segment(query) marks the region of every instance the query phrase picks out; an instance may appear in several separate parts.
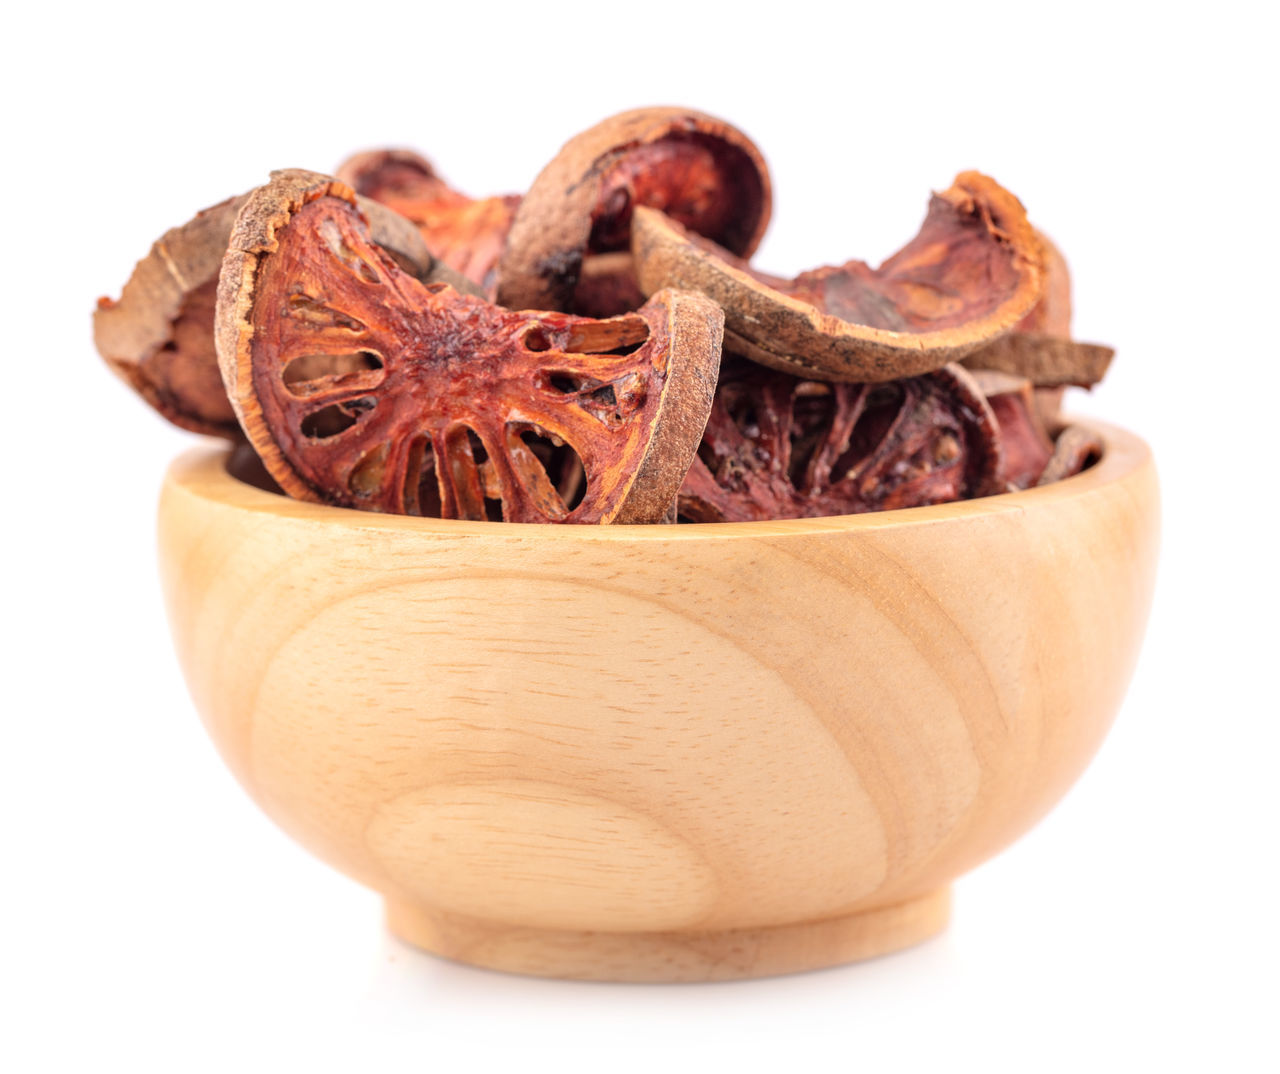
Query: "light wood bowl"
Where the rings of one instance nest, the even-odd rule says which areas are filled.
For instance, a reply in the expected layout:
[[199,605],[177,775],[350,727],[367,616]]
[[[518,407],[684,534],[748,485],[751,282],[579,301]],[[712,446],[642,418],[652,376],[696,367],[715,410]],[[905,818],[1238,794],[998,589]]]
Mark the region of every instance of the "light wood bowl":
[[225,450],[195,449],[170,467],[160,505],[159,558],[175,643],[194,701],[226,762],[267,815],[321,858],[384,895],[391,930],[413,944],[467,963],[538,975],[619,980],[703,980],[771,975],[876,956],[920,941],[945,927],[950,881],[1003,848],[1045,814],[1083,770],[1118,709],[1138,653],[1152,591],[1158,539],[1158,489],[1148,448],[1130,433],[1104,426],[1105,457],[1088,472],[1044,489],[912,511],[771,523],[629,527],[558,527],[395,518],[295,502],[229,476]]

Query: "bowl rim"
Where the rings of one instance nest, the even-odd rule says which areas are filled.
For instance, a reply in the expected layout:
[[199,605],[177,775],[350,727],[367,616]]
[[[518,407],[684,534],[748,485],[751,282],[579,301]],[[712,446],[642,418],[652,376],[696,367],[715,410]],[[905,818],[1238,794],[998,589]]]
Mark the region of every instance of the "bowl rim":
[[251,485],[228,471],[234,445],[224,443],[190,448],[172,461],[165,478],[166,488],[173,487],[217,505],[239,511],[314,522],[351,531],[405,533],[436,537],[501,537],[525,539],[536,533],[540,540],[648,540],[677,541],[722,538],[730,539],[876,530],[928,524],[1042,508],[1095,493],[1128,478],[1151,463],[1151,448],[1136,434],[1102,421],[1072,419],[1070,424],[1080,424],[1100,435],[1104,444],[1101,459],[1086,470],[1048,486],[935,505],[856,514],[780,520],[669,525],[558,525],[439,519],[377,513],[301,501]]

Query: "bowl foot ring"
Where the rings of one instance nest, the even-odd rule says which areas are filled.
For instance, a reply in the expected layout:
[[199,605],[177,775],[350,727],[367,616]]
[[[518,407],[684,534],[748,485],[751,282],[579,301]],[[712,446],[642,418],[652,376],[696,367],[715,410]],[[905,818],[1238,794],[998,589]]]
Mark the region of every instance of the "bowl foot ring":
[[632,932],[584,932],[520,927],[449,914],[393,898],[385,900],[389,931],[405,942],[450,959],[480,967],[541,977],[628,982],[684,982],[745,979],[824,968],[889,954],[920,943],[944,930],[950,914],[950,888],[944,888],[898,904],[829,919],[780,926],[713,931]]

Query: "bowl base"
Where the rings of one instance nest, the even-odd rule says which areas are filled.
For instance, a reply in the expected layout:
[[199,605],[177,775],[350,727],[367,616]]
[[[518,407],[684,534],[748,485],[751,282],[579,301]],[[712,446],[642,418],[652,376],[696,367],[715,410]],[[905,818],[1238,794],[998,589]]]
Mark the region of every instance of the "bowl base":
[[924,941],[945,929],[949,917],[951,888],[946,887],[902,903],[835,918],[783,926],[715,931],[646,932],[586,932],[536,929],[462,918],[396,899],[385,900],[389,931],[405,942],[442,957],[480,967],[540,977],[626,982],[685,982],[746,979],[824,968],[889,954]]

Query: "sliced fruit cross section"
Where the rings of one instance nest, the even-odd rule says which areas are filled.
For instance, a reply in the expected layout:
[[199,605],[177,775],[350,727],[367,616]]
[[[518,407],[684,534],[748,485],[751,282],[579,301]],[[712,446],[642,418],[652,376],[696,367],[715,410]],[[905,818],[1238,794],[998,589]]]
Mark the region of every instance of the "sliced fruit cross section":
[[749,521],[848,514],[932,504],[1001,491],[998,481],[1001,458],[999,433],[993,413],[971,377],[954,364],[934,373],[882,384],[826,383],[801,379],[736,358],[726,361],[702,445],[679,494],[679,518],[693,522]]
[[282,489],[301,498],[388,512],[527,522],[655,522],[665,518],[698,444],[711,403],[720,350],[722,314],[703,297],[664,291],[635,313],[602,322],[563,314],[505,310],[441,284],[424,286],[372,242],[350,189],[314,172],[283,172],[253,194],[237,222],[220,282],[217,347],[225,381],[251,442]]

